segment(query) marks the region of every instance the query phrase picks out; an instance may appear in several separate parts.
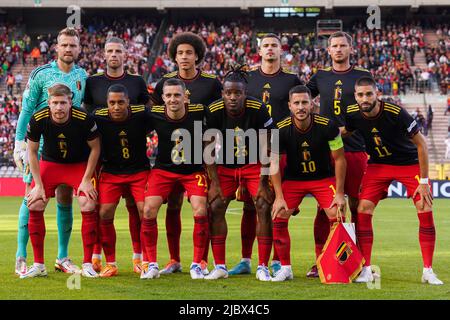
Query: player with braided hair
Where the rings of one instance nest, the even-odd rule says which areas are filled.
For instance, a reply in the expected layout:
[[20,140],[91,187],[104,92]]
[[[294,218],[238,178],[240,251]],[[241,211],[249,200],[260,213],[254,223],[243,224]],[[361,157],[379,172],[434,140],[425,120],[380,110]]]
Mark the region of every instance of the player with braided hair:
[[[270,208],[273,198],[269,184],[268,175],[263,174],[260,156],[262,150],[268,146],[259,142],[270,140],[261,138],[268,131],[260,129],[272,129],[273,121],[264,103],[252,97],[247,96],[247,73],[242,65],[231,70],[225,77],[222,93],[222,98],[211,104],[206,111],[206,124],[209,129],[219,130],[218,138],[214,142],[220,145],[215,155],[216,163],[207,166],[209,177],[211,181],[208,197],[211,208],[210,232],[211,244],[215,262],[215,269],[204,279],[211,280],[229,277],[225,259],[225,245],[227,234],[227,225],[225,217],[225,213],[230,202],[235,196],[235,192],[240,185],[244,185],[251,195],[257,211],[257,236],[258,242],[259,264],[256,275],[257,279],[263,281],[272,281],[267,266],[269,260],[272,246],[272,233],[270,217]],[[252,134],[257,141],[250,141]],[[229,154],[234,155],[230,160]],[[257,149],[251,150],[250,146]],[[252,155],[256,155],[253,159]]]

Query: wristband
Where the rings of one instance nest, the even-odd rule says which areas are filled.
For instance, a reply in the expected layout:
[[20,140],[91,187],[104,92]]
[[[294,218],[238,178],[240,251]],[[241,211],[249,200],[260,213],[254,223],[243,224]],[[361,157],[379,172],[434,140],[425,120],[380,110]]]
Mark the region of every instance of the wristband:
[[419,180],[419,184],[428,184],[429,182],[429,178],[420,178]]

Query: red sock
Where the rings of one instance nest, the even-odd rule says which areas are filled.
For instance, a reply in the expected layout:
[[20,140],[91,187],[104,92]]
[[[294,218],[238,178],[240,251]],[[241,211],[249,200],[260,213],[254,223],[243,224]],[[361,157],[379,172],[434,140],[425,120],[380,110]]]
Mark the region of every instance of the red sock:
[[208,216],[194,216],[194,229],[193,234],[194,252],[193,263],[200,263],[202,259],[205,249],[205,247],[207,244],[209,229]]
[[[97,225],[98,231],[98,237],[97,241],[94,246],[93,250],[93,254],[97,255],[101,255],[102,250],[101,237],[101,229],[100,225],[101,219],[98,219],[98,227]],[[96,208],[97,212],[99,212],[99,205],[97,205]]]
[[257,218],[256,209],[248,209],[244,207],[243,212],[241,223],[241,234],[242,254],[242,258],[246,258],[251,259],[252,253],[253,244],[256,237],[256,232]]
[[[140,239],[140,231],[141,223],[138,209],[136,205],[131,205],[133,206],[126,206],[127,209],[129,214],[129,228],[132,242],[133,252],[133,253],[140,254],[142,251]],[[106,251],[105,254],[106,256]]]
[[288,219],[277,218],[273,222],[273,244],[279,254],[279,258],[282,265],[291,265],[290,256],[290,248],[291,242],[288,227]]
[[212,236],[210,237],[211,241],[211,245],[214,258],[214,261],[216,265],[223,264],[224,266],[225,262],[225,252],[226,246],[225,248],[226,239],[226,235],[220,235],[216,236]]
[[180,247],[181,225],[181,209],[178,208],[174,209],[166,209],[166,232],[169,250],[170,255],[171,259],[175,260],[179,262],[180,260]]
[[258,245],[259,265],[262,265],[267,266],[269,261],[272,247],[273,240],[272,236],[259,236],[257,237]]
[[143,218],[141,228],[141,239],[144,249],[147,253],[149,262],[157,262],[157,245],[158,233],[157,222],[156,218],[150,219]]
[[435,233],[435,229],[432,211],[427,212],[418,213],[419,223],[419,241],[422,253],[423,263],[425,268],[432,268],[432,263],[435,245],[436,234]]
[[371,266],[371,254],[373,243],[372,215],[370,214],[358,213],[358,222],[356,230],[356,233],[358,245],[365,260],[364,266]]
[[37,263],[44,264],[44,240],[46,231],[45,224],[44,215],[43,217],[44,211],[29,210],[29,219],[28,226],[29,234],[31,241],[33,249],[34,257],[34,262]]
[[114,219],[102,219],[100,222],[101,237],[101,241],[105,255],[107,263],[116,262],[115,250],[116,242],[116,233],[114,225]]
[[81,230],[83,246],[83,250],[84,254],[83,263],[91,263],[92,257],[94,246],[98,241],[98,215],[97,211],[82,211],[82,221]]
[[330,231],[330,227],[329,220],[324,210],[318,207],[317,209],[317,213],[314,222],[314,233],[315,247],[316,259],[320,255],[322,251],[328,237]]
[[[205,248],[203,249],[205,249],[202,256],[202,260],[203,260],[206,262],[208,262],[209,249],[211,240],[210,238],[210,234],[208,231],[208,237],[206,241]],[[208,206],[207,210],[208,224],[210,225],[211,214],[211,210]]]

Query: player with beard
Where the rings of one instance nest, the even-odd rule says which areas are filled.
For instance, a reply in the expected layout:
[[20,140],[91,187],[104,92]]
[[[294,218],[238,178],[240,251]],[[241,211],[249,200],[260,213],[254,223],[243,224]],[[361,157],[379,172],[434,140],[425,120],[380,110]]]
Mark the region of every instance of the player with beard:
[[[80,39],[77,31],[72,28],[65,28],[58,33],[56,49],[57,59],[32,71],[23,95],[21,112],[17,123],[14,153],[14,159],[18,168],[24,171],[23,179],[26,185],[25,194],[29,194],[32,175],[25,160],[26,148],[25,136],[32,114],[48,106],[48,89],[56,83],[66,84],[72,92],[72,104],[76,107],[81,107],[85,88],[85,82],[88,75],[85,70],[81,68],[75,63],[80,53]],[[56,190],[58,238],[58,253],[55,265],[56,270],[68,273],[78,272],[79,268],[71,261],[68,255],[68,246],[72,229],[73,220],[72,203],[72,189],[60,184]],[[19,213],[18,246],[16,257],[15,273],[22,276],[26,271],[26,260],[27,254],[26,250],[29,237],[28,226],[29,212],[26,198],[24,198]]]
[[[255,97],[261,99],[266,105],[275,123],[279,122],[290,114],[288,105],[289,95],[289,90],[294,87],[301,84],[298,76],[293,73],[289,72],[281,67],[281,41],[277,35],[269,33],[262,37],[259,48],[259,54],[262,59],[261,65],[249,72],[248,84],[247,88],[249,96]],[[241,262],[229,270],[229,275],[251,273],[251,267],[250,263],[251,259],[253,245],[256,235],[256,211],[251,198],[245,188],[241,187],[237,193],[239,201],[244,201],[243,212],[241,223],[241,233],[242,255]],[[274,254],[271,265],[272,271],[275,274],[281,267],[276,250],[274,249]],[[283,156],[280,165],[282,171],[285,165],[285,157]]]
[[377,99],[380,94],[376,86],[376,82],[370,77],[362,77],[355,82],[355,97],[357,104],[348,106],[345,116],[345,128],[342,128],[342,135],[346,136],[358,130],[363,136],[370,159],[362,181],[360,197],[358,208],[358,222],[356,229],[357,241],[365,260],[364,268],[355,282],[372,282],[374,277],[371,268],[371,255],[373,240],[372,218],[376,207],[379,201],[386,197],[386,191],[390,184],[395,180],[400,182],[406,187],[408,196],[412,199],[416,208],[419,221],[419,241],[422,253],[423,267],[422,282],[434,285],[443,285],[442,281],[438,279],[432,268],[433,257],[436,238],[432,207],[433,199],[428,177],[429,163],[426,140],[420,132],[418,124],[403,107]]
[[[204,41],[197,35],[190,32],[183,32],[175,36],[169,44],[168,51],[169,57],[178,65],[178,70],[165,75],[157,84],[152,97],[154,105],[164,105],[162,97],[164,83],[169,79],[178,79],[183,81],[186,87],[186,93],[187,103],[194,104],[201,104],[205,106],[210,104],[214,101],[221,98],[221,94],[222,86],[219,80],[213,75],[208,74],[202,71],[199,66],[203,60],[206,49]],[[181,271],[180,254],[181,214],[181,209],[183,201],[184,190],[177,185],[167,199],[166,222],[167,239],[170,255],[170,262],[159,272],[162,274],[167,274]],[[207,245],[202,263],[202,270],[207,274],[208,247]]]
[[[92,114],[95,109],[108,107],[107,100],[107,93],[109,88],[113,85],[120,84],[126,87],[128,92],[128,97],[130,105],[149,105],[151,100],[144,80],[141,76],[131,74],[125,71],[124,64],[126,60],[127,56],[125,45],[122,39],[115,37],[111,37],[106,41],[104,51],[107,66],[106,72],[102,72],[89,77],[86,82],[86,87],[83,105],[86,110]],[[126,189],[122,196],[126,199],[126,207],[129,214],[129,228],[132,241],[133,253],[132,261],[134,273],[135,272],[140,274],[142,265],[146,266],[146,261],[142,259],[142,252],[140,238],[140,225],[141,223],[138,209],[134,200]],[[101,250],[101,243],[99,238],[99,242],[95,247],[92,262],[97,273],[102,269]]]
[[[369,72],[350,63],[350,56],[353,50],[352,42],[353,40],[351,36],[344,32],[336,32],[329,37],[328,42],[328,52],[332,61],[332,66],[324,69],[320,69],[317,73],[313,75],[307,85],[311,92],[313,98],[320,95],[320,115],[330,119],[340,126],[345,125],[345,111],[347,106],[356,103],[354,96],[354,86],[357,79],[363,76],[371,76]],[[361,183],[362,177],[367,166],[367,155],[365,151],[364,141],[360,133],[356,132],[352,136],[343,139],[347,166],[352,170],[347,170],[345,182],[345,193],[348,195],[349,205],[352,215],[352,222],[357,223],[357,210],[359,190]],[[316,257],[319,256],[328,237],[330,231],[328,219],[323,209],[319,208],[314,223],[314,233]],[[319,275],[315,264],[307,274],[308,277],[318,277]]]
[[[305,86],[296,86],[290,90],[290,96],[289,105],[292,115],[279,122],[277,126],[279,130],[279,151],[286,154],[287,166],[284,171],[284,179],[281,183],[281,173],[277,166],[273,167],[271,179],[276,195],[272,211],[274,247],[278,250],[282,267],[272,279],[272,281],[283,281],[293,279],[293,274],[290,259],[290,237],[288,227],[289,218],[307,194],[312,194],[320,205],[326,212],[330,226],[337,222],[337,213],[339,208],[343,213],[345,208],[344,187],[346,164],[342,139],[338,126],[332,121],[317,114],[312,113],[313,105],[309,89]],[[333,169],[332,159],[336,165]]]

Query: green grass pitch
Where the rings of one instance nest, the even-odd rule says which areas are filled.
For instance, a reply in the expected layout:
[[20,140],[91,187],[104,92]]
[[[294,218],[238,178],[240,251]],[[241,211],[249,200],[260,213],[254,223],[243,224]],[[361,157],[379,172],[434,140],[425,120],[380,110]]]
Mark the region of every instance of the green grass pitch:
[[[188,272],[192,257],[192,239],[193,221],[191,212],[186,202],[182,213],[183,227],[181,243],[181,255],[184,272],[172,275],[163,276],[159,279],[143,281],[131,271],[131,243],[128,228],[128,218],[123,203],[116,214],[118,277],[105,279],[80,279],[80,289],[68,289],[67,284],[68,275],[53,272],[53,265],[57,251],[57,240],[54,199],[50,202],[46,215],[47,235],[45,245],[45,258],[49,275],[45,278],[19,280],[13,273],[16,247],[17,214],[21,198],[0,197],[0,299],[169,299],[200,299],[204,300],[237,299],[283,299],[419,299],[450,299],[450,220],[449,216],[450,200],[435,200],[435,221],[437,232],[437,240],[434,263],[434,270],[445,284],[437,287],[422,284],[420,280],[422,267],[418,237],[418,221],[411,201],[403,199],[390,199],[382,201],[375,213],[374,224],[374,246],[372,264],[381,267],[381,279],[378,288],[370,289],[364,284],[334,285],[322,285],[318,279],[306,279],[305,274],[314,262],[313,225],[315,202],[310,198],[305,199],[299,215],[290,220],[290,231],[292,243],[291,255],[295,280],[281,283],[263,283],[256,280],[254,274],[231,277],[217,281],[191,280]],[[232,202],[227,215],[228,225],[227,258],[228,268],[240,260],[240,237],[241,203]],[[70,255],[77,264],[81,265],[82,251],[80,232],[80,215],[75,204],[74,225],[70,246]],[[168,260],[168,252],[165,234],[164,207],[158,220],[159,234],[158,251],[159,263],[162,267]],[[252,265],[255,272],[257,247],[255,242]],[[28,247],[29,265],[32,259],[31,243]]]

